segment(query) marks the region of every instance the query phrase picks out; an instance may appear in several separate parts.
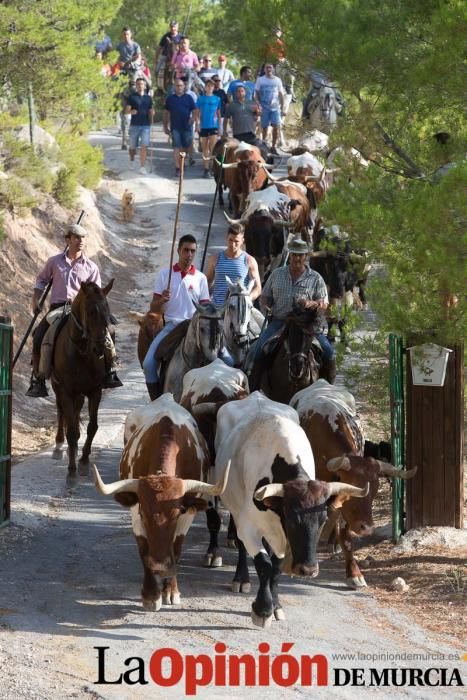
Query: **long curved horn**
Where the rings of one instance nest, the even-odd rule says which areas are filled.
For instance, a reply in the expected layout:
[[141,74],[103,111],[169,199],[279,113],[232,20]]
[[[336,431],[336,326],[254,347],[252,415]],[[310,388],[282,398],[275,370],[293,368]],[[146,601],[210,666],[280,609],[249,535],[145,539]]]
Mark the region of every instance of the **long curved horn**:
[[273,225],[281,225],[286,228],[293,228],[295,224],[293,222],[287,221],[280,219],[273,219]]
[[[280,178],[277,178],[273,176],[272,175],[269,171],[268,169],[264,168],[267,175],[268,179],[269,179],[274,182],[276,182],[280,181]],[[264,167],[264,165],[262,166]]]
[[259,488],[255,491],[254,495],[254,499],[261,501],[268,497],[283,497],[284,493],[284,488],[283,484],[272,483]]
[[329,496],[340,495],[347,495],[351,497],[362,498],[367,496],[369,492],[369,481],[364,488],[360,488],[356,486],[347,483],[341,482],[330,482],[329,485]]
[[243,219],[241,218],[236,220],[229,217],[225,211],[223,211],[223,213],[227,221],[231,224],[238,224],[243,223]]
[[274,169],[275,165],[274,164],[260,163],[260,166],[265,169],[265,170],[269,172],[270,169]]
[[351,467],[349,458],[345,455],[340,456],[342,457],[333,458],[327,461],[326,467],[329,471],[334,472],[338,471],[340,469],[344,470],[349,471]]
[[378,464],[380,468],[380,475],[390,476],[395,478],[410,479],[416,474],[418,467],[416,466],[410,470],[406,471],[398,468],[391,464],[377,460]]
[[222,476],[215,485],[211,485],[205,482],[188,479],[184,479],[185,489],[185,493],[199,492],[205,495],[212,496],[218,496],[222,494],[227,484],[231,464],[231,460],[229,460]]
[[138,485],[139,479],[127,479],[121,480],[108,484],[104,484],[97,468],[96,465],[93,465],[95,484],[99,492],[103,495],[114,495],[123,492],[129,492],[136,493],[138,489]]
[[222,168],[225,169],[229,169],[238,167],[238,162],[233,162],[235,163],[223,164],[222,163]]

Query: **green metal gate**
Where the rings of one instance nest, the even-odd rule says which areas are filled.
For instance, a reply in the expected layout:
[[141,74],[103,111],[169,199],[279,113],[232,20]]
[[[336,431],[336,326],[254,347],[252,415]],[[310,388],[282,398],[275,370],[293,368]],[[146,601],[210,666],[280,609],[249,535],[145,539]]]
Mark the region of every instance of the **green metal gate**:
[[[404,398],[404,349],[402,338],[395,334],[389,334],[390,385],[391,421],[391,436],[392,458],[394,466],[402,468],[405,457],[405,421]],[[392,534],[394,542],[397,542],[404,531],[405,510],[404,505],[404,480],[394,478],[392,490]]]
[[12,410],[12,361],[13,339],[13,328],[8,317],[0,316],[0,527],[9,522],[10,514],[11,455],[11,432]]

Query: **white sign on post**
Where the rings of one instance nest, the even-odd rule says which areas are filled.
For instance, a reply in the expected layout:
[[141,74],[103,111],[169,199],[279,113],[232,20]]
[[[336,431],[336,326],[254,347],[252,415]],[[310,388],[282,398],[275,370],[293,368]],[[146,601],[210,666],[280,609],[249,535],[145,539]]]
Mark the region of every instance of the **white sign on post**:
[[408,348],[410,352],[411,356],[412,377],[413,385],[418,386],[436,386],[440,387],[444,386],[445,377],[448,358],[452,350],[433,343],[428,343]]

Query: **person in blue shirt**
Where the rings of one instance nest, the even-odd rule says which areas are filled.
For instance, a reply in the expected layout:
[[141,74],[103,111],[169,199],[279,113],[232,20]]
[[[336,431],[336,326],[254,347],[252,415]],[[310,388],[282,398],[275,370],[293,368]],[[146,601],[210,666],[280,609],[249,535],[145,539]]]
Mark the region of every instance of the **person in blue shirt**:
[[208,78],[205,82],[205,94],[198,97],[197,102],[197,111],[196,130],[199,134],[203,158],[204,170],[204,177],[208,178],[212,169],[210,168],[212,152],[220,134],[221,112],[221,102],[219,98],[213,94],[214,88],[214,82]]
[[128,27],[124,27],[122,31],[122,41],[115,47],[119,54],[119,61],[122,73],[123,72],[127,71],[132,62],[140,63],[141,59],[141,49],[138,43],[133,40],[131,29]]
[[193,114],[196,110],[196,104],[192,96],[185,93],[185,84],[179,77],[174,80],[175,93],[166,98],[163,114],[163,125],[164,131],[167,135],[171,135],[177,177],[180,172],[180,151],[189,151],[193,141]]
[[253,75],[252,70],[250,66],[243,66],[240,71],[240,78],[233,81],[230,85],[227,92],[228,98],[230,102],[235,98],[236,90],[239,85],[244,85],[246,92],[246,101],[250,102],[254,100],[255,84],[251,79]]
[[130,158],[130,166],[132,169],[138,145],[140,145],[140,174],[147,174],[145,164],[147,153],[147,149],[150,144],[150,132],[153,115],[153,107],[152,98],[145,92],[146,84],[144,79],[140,77],[136,81],[136,91],[127,98],[126,113],[131,115],[131,120],[129,132],[130,144],[129,152]]

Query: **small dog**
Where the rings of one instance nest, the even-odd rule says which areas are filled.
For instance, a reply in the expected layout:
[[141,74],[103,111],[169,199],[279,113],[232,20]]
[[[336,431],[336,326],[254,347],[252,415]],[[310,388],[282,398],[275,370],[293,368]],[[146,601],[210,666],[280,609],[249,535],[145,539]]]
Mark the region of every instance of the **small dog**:
[[128,222],[132,220],[134,216],[135,210],[135,197],[134,193],[130,192],[129,190],[125,189],[121,199],[122,211],[122,215],[123,221]]

